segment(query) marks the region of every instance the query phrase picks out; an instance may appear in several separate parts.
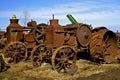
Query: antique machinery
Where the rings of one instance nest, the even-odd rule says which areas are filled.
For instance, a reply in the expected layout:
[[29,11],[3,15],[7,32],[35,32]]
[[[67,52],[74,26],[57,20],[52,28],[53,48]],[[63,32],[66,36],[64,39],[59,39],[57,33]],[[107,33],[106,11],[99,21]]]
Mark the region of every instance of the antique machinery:
[[83,23],[79,23],[71,16],[73,15],[68,14],[67,16],[69,20],[70,20],[72,24],[67,24],[69,25],[63,26],[59,25],[59,21],[58,19],[54,19],[54,15],[53,14],[53,19],[50,20],[50,24],[46,24],[42,23],[37,25],[38,24],[34,21],[28,22],[27,27],[24,27],[18,24],[19,18],[18,20],[14,14],[11,20],[10,18],[10,23],[8,27],[6,32],[7,42],[3,52],[5,58],[10,58],[10,62],[14,62],[15,63],[25,60],[30,56],[31,61],[35,67],[39,66],[43,63],[46,62],[51,64],[53,69],[57,71],[58,72],[67,73],[71,73],[75,68],[77,58],[77,54],[82,51],[90,51],[90,57],[96,61],[102,61],[108,63],[112,62],[117,54],[116,55],[117,49],[117,41],[116,34],[104,27],[96,28],[92,30],[91,29],[91,25],[88,25]]
[[10,58],[10,62],[14,62],[14,63],[25,60],[27,56],[27,50],[26,46],[23,42],[19,42],[23,39],[23,33],[19,31],[14,31],[17,30],[23,30],[23,27],[22,26],[18,24],[19,18],[18,20],[14,14],[11,20],[10,18],[10,23],[7,28],[6,34],[7,40],[7,44],[4,49],[4,52],[3,53],[5,58]]
[[41,34],[41,31],[39,31],[41,27],[38,26],[42,25],[44,24],[41,24],[37,25],[36,21],[31,20],[31,21],[27,23],[27,27],[24,27],[18,24],[18,21],[20,20],[16,19],[16,17],[14,14],[11,20],[10,18],[10,24],[7,28],[7,44],[5,48],[4,47],[4,51],[3,53],[5,57],[6,58],[10,58],[9,63],[13,63],[13,62],[15,63],[26,60],[27,59],[29,59],[29,57],[31,54],[31,52],[35,46],[36,47],[39,43],[40,45],[39,41],[42,40],[41,36],[40,32]]
[[114,61],[115,57],[117,54],[117,38],[115,33],[111,31],[104,27],[99,27],[92,30],[92,36],[90,42],[90,54],[92,58],[96,61],[100,61],[101,63],[101,61],[106,63],[110,63]]
[[6,32],[4,31],[0,31],[0,49],[1,51],[0,52],[2,52],[2,50],[6,45],[6,41],[7,43],[6,38]]
[[69,20],[70,20],[72,24],[71,25],[67,25],[67,27],[65,27],[65,30],[69,30],[67,31],[71,30],[69,31],[73,30],[74,31],[75,30],[76,34],[75,32],[77,40],[77,41],[81,47],[82,46],[84,49],[86,47],[87,48],[90,42],[91,36],[91,25],[83,24],[84,23],[79,23],[71,16],[73,15],[68,14],[67,16]]
[[64,33],[64,29],[60,24],[59,26],[58,20],[53,18],[54,19],[50,20],[50,25],[47,25],[47,26],[44,24],[37,26],[35,30],[35,36],[38,43],[40,43],[40,44],[33,48],[32,52],[31,53],[31,60],[34,66],[39,66],[44,62],[48,62],[52,64],[53,69],[57,71],[58,72],[64,72],[66,73],[72,70],[73,69],[74,69],[76,62],[76,52],[72,47],[68,45],[64,45],[64,40],[65,38]]
[[[47,25],[43,24],[36,27],[35,32],[36,41],[40,44],[35,47],[34,47],[31,53],[31,60],[34,66],[39,66],[44,62],[50,62],[52,65],[53,69],[57,71],[58,72],[63,72],[68,73],[72,71],[75,67],[76,62],[77,58],[77,54],[80,50],[81,52],[81,47],[86,48],[87,48],[89,44],[89,40],[91,36],[91,32],[90,25],[82,24],[77,23],[77,21],[75,25],[74,23],[69,25],[63,26],[59,25],[58,20],[56,19],[54,19],[54,15],[52,20],[50,20],[50,25]],[[70,15],[69,17],[71,17]]]

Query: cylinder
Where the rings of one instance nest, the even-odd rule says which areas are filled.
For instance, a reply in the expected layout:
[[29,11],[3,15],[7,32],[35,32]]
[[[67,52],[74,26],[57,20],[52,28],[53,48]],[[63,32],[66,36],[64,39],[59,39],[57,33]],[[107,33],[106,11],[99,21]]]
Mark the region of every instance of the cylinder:
[[99,27],[101,28],[97,28],[93,30],[92,31],[92,36],[90,42],[90,55],[94,60],[98,61],[102,61],[108,63],[110,63],[114,61],[117,54],[117,38],[115,33],[111,31],[104,27]]
[[72,24],[78,24],[78,22],[71,16],[73,15],[67,14],[67,18],[69,19]]

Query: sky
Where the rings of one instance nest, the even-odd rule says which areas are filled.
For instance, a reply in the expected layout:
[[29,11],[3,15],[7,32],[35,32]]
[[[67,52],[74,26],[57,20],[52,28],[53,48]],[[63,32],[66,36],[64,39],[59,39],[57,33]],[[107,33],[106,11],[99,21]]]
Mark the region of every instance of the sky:
[[59,19],[59,24],[62,25],[70,24],[71,23],[66,16],[67,14],[71,14],[79,23],[91,24],[93,28],[97,27],[104,26],[113,31],[119,31],[120,33],[120,1],[118,0],[1,0],[0,5],[1,5],[0,10],[0,28],[4,30],[5,30],[8,25],[9,25],[10,21],[9,20],[13,17],[11,16],[15,14],[19,20],[19,24],[22,25],[24,25],[24,17],[26,13],[27,17],[27,22],[31,20],[33,20],[37,21],[38,25],[40,23],[48,23],[51,18],[52,20],[52,16],[54,13],[54,18],[57,19]]

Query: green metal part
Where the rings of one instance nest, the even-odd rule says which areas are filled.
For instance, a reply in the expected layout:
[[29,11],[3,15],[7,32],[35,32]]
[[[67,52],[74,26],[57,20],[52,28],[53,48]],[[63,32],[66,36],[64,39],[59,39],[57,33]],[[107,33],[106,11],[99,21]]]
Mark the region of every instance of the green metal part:
[[68,19],[69,19],[72,24],[78,24],[78,23],[73,17],[71,14],[68,14],[66,15]]

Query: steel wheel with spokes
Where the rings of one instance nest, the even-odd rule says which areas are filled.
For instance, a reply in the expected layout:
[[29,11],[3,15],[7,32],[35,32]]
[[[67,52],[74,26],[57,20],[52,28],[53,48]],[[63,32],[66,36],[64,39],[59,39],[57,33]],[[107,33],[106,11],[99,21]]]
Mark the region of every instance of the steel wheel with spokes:
[[31,53],[31,60],[34,67],[42,66],[40,65],[44,62],[47,62],[45,61],[47,57],[48,60],[48,58],[47,54],[50,54],[50,51],[46,49],[48,48],[44,45],[42,44],[39,45],[33,48],[32,52]]
[[9,58],[11,59],[7,62],[10,63],[18,63],[18,62],[26,60],[27,56],[27,49],[24,43],[18,42],[13,42],[9,44],[5,47],[5,48],[3,53],[5,58]]
[[76,52],[75,51],[72,47],[68,46],[62,46],[58,48],[53,52],[52,59],[52,65],[53,69],[60,73],[68,73],[74,69],[75,67],[77,58],[76,57]]
[[45,24],[39,24],[39,26],[38,24],[36,28],[35,26],[34,33],[35,39],[37,43],[43,43],[45,40],[45,28],[48,26]]

